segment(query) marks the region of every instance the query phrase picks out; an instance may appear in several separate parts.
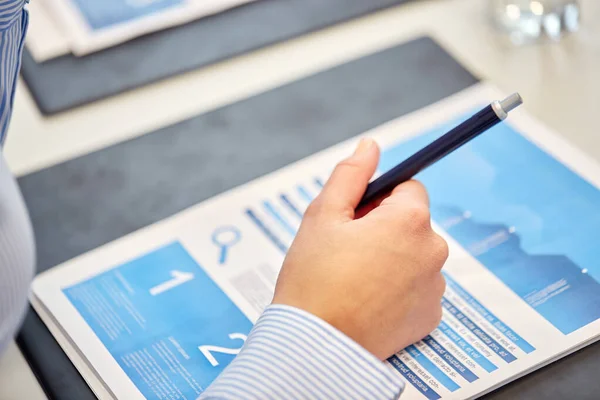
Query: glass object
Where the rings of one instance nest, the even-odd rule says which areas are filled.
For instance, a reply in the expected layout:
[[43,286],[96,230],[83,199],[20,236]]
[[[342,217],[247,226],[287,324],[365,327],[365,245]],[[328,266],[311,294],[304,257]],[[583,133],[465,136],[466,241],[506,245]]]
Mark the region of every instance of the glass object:
[[578,0],[488,0],[491,5],[491,15],[495,26],[515,44],[522,44],[534,42],[547,38],[557,41],[567,33],[578,31],[580,23],[580,5]]

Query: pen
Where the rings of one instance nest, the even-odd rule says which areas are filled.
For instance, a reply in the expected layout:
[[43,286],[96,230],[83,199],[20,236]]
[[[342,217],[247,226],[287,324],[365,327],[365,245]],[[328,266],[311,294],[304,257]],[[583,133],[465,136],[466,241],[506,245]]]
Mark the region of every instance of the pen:
[[396,186],[411,179],[421,171],[505,119],[510,111],[522,104],[522,98],[517,92],[502,100],[493,102],[451,130],[373,181],[368,186],[362,199],[357,208],[359,209],[390,193]]

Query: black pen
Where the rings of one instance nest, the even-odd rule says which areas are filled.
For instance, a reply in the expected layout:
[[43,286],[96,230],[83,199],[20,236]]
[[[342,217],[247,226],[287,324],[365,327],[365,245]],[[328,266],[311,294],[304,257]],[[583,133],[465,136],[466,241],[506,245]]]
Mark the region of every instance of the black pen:
[[405,160],[369,184],[359,205],[359,209],[387,195],[398,185],[411,179],[421,171],[505,119],[510,111],[522,104],[522,98],[517,92],[500,101],[495,101],[468,119]]

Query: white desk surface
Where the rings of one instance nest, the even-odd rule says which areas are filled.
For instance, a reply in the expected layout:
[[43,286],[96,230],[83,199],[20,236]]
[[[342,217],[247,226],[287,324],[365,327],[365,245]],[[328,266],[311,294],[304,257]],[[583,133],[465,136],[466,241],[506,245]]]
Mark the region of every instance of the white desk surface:
[[[505,92],[519,91],[525,99],[525,107],[533,115],[562,134],[581,149],[600,161],[600,136],[596,132],[596,115],[600,109],[600,2],[596,0],[582,0],[583,30],[559,43],[514,48],[498,42],[488,23],[485,8],[490,0],[419,0],[227,61],[48,118],[39,113],[26,87],[21,83],[18,89],[14,115],[5,149],[5,155],[13,172],[20,176],[160,128],[220,106],[361,56],[424,34],[431,35],[465,66],[482,79],[489,80]],[[12,346],[0,361],[0,400],[43,400],[44,395],[16,346]],[[43,13],[33,2],[31,6],[32,28],[52,29]],[[58,36],[49,32],[50,39]]]

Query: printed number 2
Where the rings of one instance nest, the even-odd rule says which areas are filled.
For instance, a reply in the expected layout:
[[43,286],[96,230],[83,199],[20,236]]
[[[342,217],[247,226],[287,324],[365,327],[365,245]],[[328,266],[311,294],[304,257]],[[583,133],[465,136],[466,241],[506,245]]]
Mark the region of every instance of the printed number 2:
[[[215,358],[211,352],[236,355],[240,352],[241,348],[233,348],[235,349],[221,347],[217,346],[207,345],[199,346],[199,349],[206,358],[211,364],[214,367],[218,366],[219,362]],[[245,343],[247,336],[243,334],[239,333],[233,333],[228,335],[230,339],[241,339]]]

